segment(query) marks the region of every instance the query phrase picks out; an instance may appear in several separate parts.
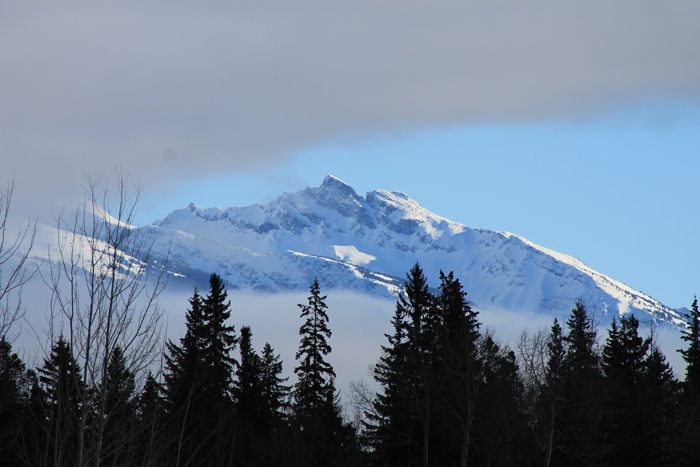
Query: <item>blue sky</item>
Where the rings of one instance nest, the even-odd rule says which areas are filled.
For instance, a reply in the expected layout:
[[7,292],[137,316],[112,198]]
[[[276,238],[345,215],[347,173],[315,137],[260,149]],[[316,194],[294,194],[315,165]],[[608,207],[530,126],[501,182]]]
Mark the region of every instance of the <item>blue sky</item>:
[[347,182],[361,194],[376,189],[403,191],[436,214],[471,227],[509,231],[543,246],[570,255],[672,307],[688,306],[700,286],[700,188],[700,60],[700,2],[635,0],[541,3],[498,0],[493,2],[364,0],[327,2],[314,0],[224,3],[212,0],[190,4],[167,2],[66,2],[59,5],[22,2],[0,4],[0,163],[6,179],[15,177],[14,211],[50,223],[54,212],[78,198],[87,178],[121,169],[143,188],[138,222],[146,224],[192,202],[202,206],[242,206],[271,200],[283,193],[318,185],[329,172]]

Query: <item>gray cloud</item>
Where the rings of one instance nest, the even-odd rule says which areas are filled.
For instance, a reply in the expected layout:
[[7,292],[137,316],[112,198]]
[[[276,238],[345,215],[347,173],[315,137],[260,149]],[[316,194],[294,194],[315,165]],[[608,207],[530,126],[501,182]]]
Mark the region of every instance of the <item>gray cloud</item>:
[[637,98],[671,96],[700,100],[700,6],[697,2],[607,1],[576,2],[349,1],[203,2],[184,4],[131,2],[38,4],[26,2],[0,5],[0,159],[4,168],[14,167],[22,191],[42,197],[78,186],[84,175],[110,170],[117,165],[152,184],[185,176],[264,165],[298,147],[343,133],[459,122],[507,121],[519,122],[584,115]]

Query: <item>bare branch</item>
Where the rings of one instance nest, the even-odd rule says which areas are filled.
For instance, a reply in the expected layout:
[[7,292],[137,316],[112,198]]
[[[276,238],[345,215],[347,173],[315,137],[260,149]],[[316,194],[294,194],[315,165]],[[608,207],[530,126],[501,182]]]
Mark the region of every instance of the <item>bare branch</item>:
[[34,244],[37,229],[35,222],[29,222],[19,228],[16,234],[8,233],[10,208],[15,185],[12,178],[8,183],[0,186],[0,336],[12,341],[14,336],[9,336],[10,331],[23,316],[24,312],[22,306],[22,288],[32,277],[37,269],[29,267],[30,254]]

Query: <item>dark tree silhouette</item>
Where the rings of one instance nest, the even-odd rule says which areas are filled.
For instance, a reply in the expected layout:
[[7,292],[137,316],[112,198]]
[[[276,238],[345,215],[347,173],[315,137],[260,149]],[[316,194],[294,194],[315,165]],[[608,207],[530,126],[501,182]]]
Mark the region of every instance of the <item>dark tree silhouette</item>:
[[338,465],[343,462],[342,455],[347,434],[342,420],[334,383],[335,373],[333,367],[324,359],[332,350],[327,341],[332,335],[328,325],[327,305],[325,303],[326,296],[321,296],[318,282],[316,278],[311,286],[307,305],[299,304],[301,315],[305,320],[298,332],[302,336],[296,358],[300,362],[294,370],[298,378],[293,390],[294,404],[293,409],[295,422],[301,434],[301,443],[298,457],[301,465],[320,466]]

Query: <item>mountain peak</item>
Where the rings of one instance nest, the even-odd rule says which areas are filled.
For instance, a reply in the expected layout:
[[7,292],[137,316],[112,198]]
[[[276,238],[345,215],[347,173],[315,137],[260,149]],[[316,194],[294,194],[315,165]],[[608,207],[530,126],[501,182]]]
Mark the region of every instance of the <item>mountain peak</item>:
[[330,198],[340,199],[347,198],[359,198],[359,197],[353,188],[349,184],[332,175],[327,175],[319,188],[319,193],[320,197],[325,199]]
[[[467,227],[435,215],[402,192],[377,190],[360,197],[351,186],[329,174],[318,188],[309,187],[297,193],[285,194],[276,201],[242,208],[198,208],[193,204],[169,216],[157,226],[173,232],[175,270],[182,278],[216,272],[238,287],[272,291],[302,290],[314,276],[323,277],[328,288],[358,290],[378,296],[394,295],[402,289],[402,276],[419,260],[428,277],[437,277],[440,270],[453,271],[470,295],[470,300],[475,306],[552,313],[558,316],[568,312],[578,299],[584,299],[598,313],[638,313],[650,320],[680,323],[679,315],[651,298],[593,270],[572,257],[552,251],[511,234]],[[169,251],[170,246],[163,243],[163,251]]]

